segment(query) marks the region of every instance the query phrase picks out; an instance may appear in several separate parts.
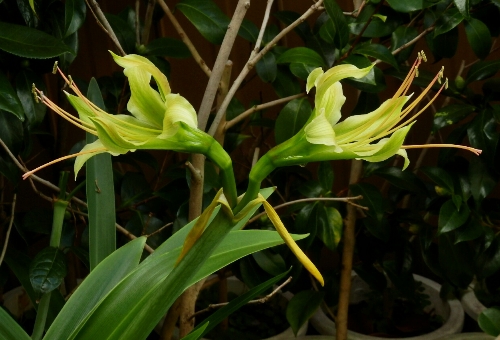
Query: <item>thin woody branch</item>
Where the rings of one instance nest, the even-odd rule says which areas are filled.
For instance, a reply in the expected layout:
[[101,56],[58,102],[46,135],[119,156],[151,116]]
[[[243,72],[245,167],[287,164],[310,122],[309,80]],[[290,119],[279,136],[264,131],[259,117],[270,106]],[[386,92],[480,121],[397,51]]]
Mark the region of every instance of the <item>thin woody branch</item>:
[[123,57],[127,54],[123,49],[117,37],[108,21],[105,16],[96,0],[85,0],[87,4],[91,10],[99,25],[101,26],[111,39],[117,48],[119,52]]

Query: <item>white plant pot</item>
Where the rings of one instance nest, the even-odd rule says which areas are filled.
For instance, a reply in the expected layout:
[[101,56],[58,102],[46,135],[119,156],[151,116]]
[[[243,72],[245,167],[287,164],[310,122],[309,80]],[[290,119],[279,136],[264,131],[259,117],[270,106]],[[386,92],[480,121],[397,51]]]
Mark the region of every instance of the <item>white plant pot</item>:
[[[439,297],[440,285],[432,280],[414,274],[415,280],[423,284],[425,294],[429,295],[431,305],[426,308],[426,310],[434,310],[436,314],[442,317],[444,321],[443,325],[439,328],[432,332],[424,335],[414,337],[398,338],[396,339],[415,340],[436,340],[448,335],[460,333],[463,327],[464,319],[464,311],[459,301],[455,300],[444,301]],[[335,323],[319,308],[310,320],[311,323],[318,332],[323,335],[336,335]],[[361,280],[362,279],[354,273],[352,279],[352,285],[350,299],[351,304],[359,303],[365,299],[365,293],[369,291],[369,287],[367,283]],[[364,340],[385,339],[377,337],[370,336],[350,331],[348,331],[348,340]]]
[[14,316],[18,319],[22,316],[24,312],[34,307],[33,306],[28,295],[23,287],[19,286],[3,294],[4,303],[3,304],[9,311]]
[[489,335],[485,333],[475,332],[471,332],[473,333],[464,333],[449,335],[443,337],[438,340],[493,340],[496,338],[493,336]]
[[473,289],[469,288],[463,296],[462,295],[461,302],[462,306],[464,310],[473,320],[477,321],[479,315],[482,311],[486,309],[486,308],[477,298],[475,294]]

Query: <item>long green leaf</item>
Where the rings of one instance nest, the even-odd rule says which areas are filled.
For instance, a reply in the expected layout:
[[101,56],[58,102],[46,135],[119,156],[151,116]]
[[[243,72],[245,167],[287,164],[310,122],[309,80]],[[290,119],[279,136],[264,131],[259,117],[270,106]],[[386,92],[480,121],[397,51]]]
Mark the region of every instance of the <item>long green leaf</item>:
[[28,27],[2,22],[0,22],[0,49],[21,57],[32,58],[38,58],[43,59],[58,56],[66,52],[73,53],[63,42],[44,32]]
[[[116,222],[115,213],[115,199],[111,155],[107,153],[103,153],[95,156],[89,159],[86,164],[86,186],[89,220],[89,245],[90,269],[93,270],[99,263],[116,249],[116,233],[115,226]],[[104,102],[98,85],[96,80],[92,78],[89,85],[88,94],[88,98],[101,109],[105,110]],[[87,133],[86,142],[90,143],[96,140],[96,136]]]
[[69,339],[69,335],[80,323],[101,299],[139,264],[146,238],[142,237],[132,241],[119,249],[105,259],[82,283],[68,301],[59,314],[46,334],[45,339]]
[[8,314],[6,310],[0,307],[0,339],[5,340],[32,340],[29,336],[12,317]]

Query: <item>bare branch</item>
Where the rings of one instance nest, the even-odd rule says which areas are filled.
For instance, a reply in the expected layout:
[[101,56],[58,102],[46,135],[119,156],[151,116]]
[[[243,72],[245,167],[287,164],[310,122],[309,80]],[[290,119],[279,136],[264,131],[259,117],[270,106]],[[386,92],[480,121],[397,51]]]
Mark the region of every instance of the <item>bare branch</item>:
[[2,252],[0,256],[0,265],[1,265],[5,256],[8,245],[9,240],[14,220],[14,216],[16,203],[17,194],[14,194],[13,197],[11,208],[11,214],[8,228],[5,237],[4,246],[2,250]]
[[105,31],[111,39],[117,48],[119,52],[124,57],[126,54],[113,30],[105,16],[96,0],[85,0],[87,4],[90,8],[95,17],[99,24]]
[[268,23],[271,9],[274,0],[268,0],[266,8],[264,13],[264,17],[261,26],[253,51],[251,52],[250,59],[251,59],[259,52],[262,41],[267,24]]
[[147,44],[149,39],[150,30],[152,23],[152,19],[156,2],[155,0],[148,0],[148,4],[146,10],[145,19],[141,42],[143,44]]

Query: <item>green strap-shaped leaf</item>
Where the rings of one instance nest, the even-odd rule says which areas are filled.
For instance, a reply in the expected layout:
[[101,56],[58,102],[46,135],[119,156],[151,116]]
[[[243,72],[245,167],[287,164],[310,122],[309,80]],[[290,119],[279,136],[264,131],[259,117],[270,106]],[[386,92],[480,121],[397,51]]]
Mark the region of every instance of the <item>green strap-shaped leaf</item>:
[[[113,252],[116,248],[116,232],[115,201],[111,154],[104,153],[95,156],[89,159],[86,164],[86,186],[89,220],[89,247],[90,265],[92,270],[105,258]],[[96,105],[105,110],[104,102],[98,85],[96,80],[93,77],[89,85],[88,94],[88,98]],[[87,133],[87,145],[97,139],[94,135]]]
[[0,339],[5,340],[31,340],[30,336],[24,331],[21,327],[8,313],[4,308],[0,308]]
[[226,30],[230,20],[219,8],[212,0],[181,0],[176,6],[208,41],[214,44],[221,44],[226,32]]
[[0,22],[0,49],[21,57],[32,58],[38,58],[43,59],[58,56],[67,52],[73,53],[63,42],[44,32],[28,27],[2,22]]

